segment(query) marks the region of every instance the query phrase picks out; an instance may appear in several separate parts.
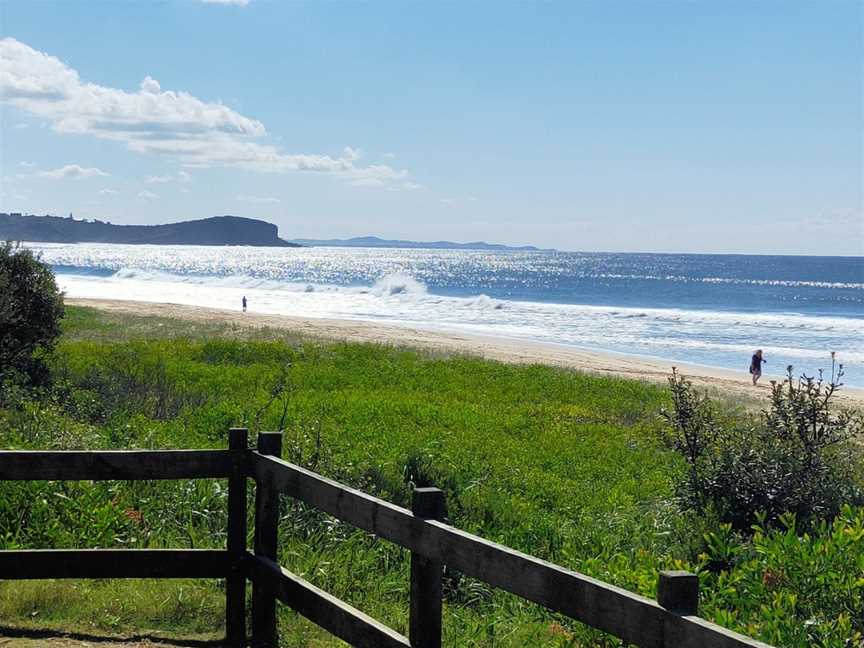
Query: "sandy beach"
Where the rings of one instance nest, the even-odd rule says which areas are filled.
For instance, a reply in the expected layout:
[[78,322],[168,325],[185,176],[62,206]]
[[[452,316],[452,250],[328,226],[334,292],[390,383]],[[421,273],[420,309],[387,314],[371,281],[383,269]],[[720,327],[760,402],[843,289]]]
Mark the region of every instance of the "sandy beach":
[[[67,299],[67,303],[134,315],[168,317],[197,322],[221,322],[242,326],[280,329],[311,338],[411,347],[442,354],[466,354],[509,363],[535,363],[568,368],[598,374],[665,383],[673,364],[695,384],[719,395],[761,400],[770,393],[770,383],[766,376],[756,388],[751,384],[749,376],[743,371],[739,373],[717,368],[669,362],[648,358],[585,350],[574,347],[503,338],[496,338],[451,331],[436,331],[356,320],[316,319],[233,311],[176,304],[118,300],[74,299]],[[864,405],[864,390],[844,387],[839,400],[845,404],[857,407]]]

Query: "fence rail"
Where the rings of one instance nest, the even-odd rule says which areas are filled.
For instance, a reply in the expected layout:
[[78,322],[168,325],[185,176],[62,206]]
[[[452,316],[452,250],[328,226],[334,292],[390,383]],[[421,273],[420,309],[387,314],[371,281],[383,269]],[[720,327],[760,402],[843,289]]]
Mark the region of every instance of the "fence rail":
[[194,450],[148,451],[125,451],[0,451],[0,480],[30,481],[35,480],[102,480],[168,480],[194,478],[229,478],[232,465],[230,453],[226,450]]
[[[771,648],[763,643],[725,629],[698,617],[698,577],[682,572],[660,572],[657,602],[454,528],[442,521],[446,517],[444,495],[437,489],[416,489],[410,511],[281,460],[281,434],[259,433],[255,450],[249,450],[246,429],[231,429],[228,450],[30,452],[0,450],[0,480],[111,480],[228,478],[228,540],[226,550],[26,550],[0,551],[0,579],[77,578],[226,578],[226,642],[235,647],[250,645],[246,629],[246,582],[252,582],[252,647],[277,646],[276,603],[281,602],[351,645],[363,647],[439,648],[441,644],[442,600],[441,576],[444,565],[644,648]],[[277,535],[280,496],[286,495],[411,551],[409,638],[402,635],[279,566]],[[255,482],[254,551],[247,551],[246,486],[249,478]]]

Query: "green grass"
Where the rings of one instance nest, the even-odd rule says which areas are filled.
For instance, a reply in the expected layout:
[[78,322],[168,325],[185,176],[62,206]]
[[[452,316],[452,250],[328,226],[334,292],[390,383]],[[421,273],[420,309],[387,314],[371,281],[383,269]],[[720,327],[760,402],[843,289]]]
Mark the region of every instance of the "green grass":
[[[21,396],[16,406],[0,411],[0,446],[7,448],[153,448],[224,447],[229,426],[247,426],[252,431],[276,429],[284,419],[286,458],[399,504],[408,504],[412,483],[442,487],[447,495],[451,522],[460,528],[651,597],[659,568],[701,569],[705,565],[703,531],[720,531],[716,521],[682,517],[671,502],[679,460],[658,442],[659,408],[666,402],[665,390],[653,385],[538,366],[513,366],[467,357],[441,357],[410,350],[371,345],[321,343],[279,331],[114,314],[69,307],[62,341],[51,361],[55,388],[39,397]],[[226,483],[216,481],[0,484],[0,547],[221,547],[225,540]],[[0,583],[0,623],[42,623],[67,629],[84,627],[125,632],[151,628],[183,635],[218,630],[223,623],[221,585],[212,582],[78,581],[61,583]],[[280,541],[281,564],[403,633],[407,630],[408,558],[406,552],[283,498]],[[452,646],[525,646],[618,645],[614,639],[451,572],[446,573],[445,643]],[[741,550],[740,573],[703,574],[702,614],[737,629],[796,646],[812,645],[789,630],[810,620],[814,606],[784,599],[798,580],[764,584],[764,561],[751,543],[726,539]],[[848,630],[842,614],[855,615],[855,579],[838,583],[850,590],[820,602],[814,627],[830,642]],[[283,607],[279,619],[285,646],[331,646],[339,643]],[[864,577],[864,553],[859,542],[851,544],[853,560],[853,577]],[[770,559],[783,559],[769,532]]]

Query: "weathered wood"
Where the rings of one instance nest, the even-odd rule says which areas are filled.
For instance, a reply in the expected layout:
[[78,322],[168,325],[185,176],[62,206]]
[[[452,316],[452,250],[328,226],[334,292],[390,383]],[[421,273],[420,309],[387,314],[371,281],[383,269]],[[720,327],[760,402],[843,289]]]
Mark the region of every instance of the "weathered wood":
[[663,648],[774,648],[770,645],[747,637],[712,623],[697,616],[680,615],[666,611],[664,621],[664,641]]
[[[407,548],[432,560],[442,562],[470,576],[561,613],[644,648],[663,648],[667,612],[655,601],[459,530],[437,521],[420,519],[406,509],[378,499],[281,460],[252,452],[250,470],[256,480],[265,480],[274,488],[355,526]],[[741,635],[734,635],[741,646],[760,646]],[[681,648],[707,645],[698,643],[680,643]]]
[[227,551],[209,550],[144,549],[140,550],[84,549],[80,550],[12,550],[0,551],[0,580],[14,580],[83,578],[225,578],[230,570],[231,562]]
[[191,450],[145,451],[0,451],[0,480],[129,480],[203,478],[227,478],[231,471],[231,459],[227,450]]
[[268,583],[275,593],[278,599],[314,623],[353,646],[361,648],[410,648],[408,639],[364,614],[346,603],[327,593],[281,567],[271,560],[258,556],[249,555],[249,562],[252,566],[250,573],[255,589],[262,583]]
[[658,578],[657,599],[659,605],[671,611],[684,615],[696,615],[698,610],[699,583],[697,575],[684,571],[661,571]]
[[626,641],[651,648],[662,647],[662,608],[652,600],[477,537],[433,520],[422,520],[407,510],[363,493],[281,460],[252,452],[251,469],[256,479],[265,480],[281,491],[355,526],[380,536],[437,562],[442,562],[466,574],[620,637]]
[[[409,636],[412,648],[440,648],[442,632],[442,584],[443,564],[439,561],[431,560],[415,552],[411,552]],[[443,521],[446,516],[446,502],[444,493],[439,488],[415,488],[412,499],[412,511],[415,516]]]
[[[266,476],[256,482],[255,534],[254,541],[254,554],[278,563],[277,551],[279,510],[279,490],[275,488],[270,478]],[[253,629],[253,645],[257,648],[275,648],[278,644],[278,636],[276,622],[276,592],[270,581],[260,580],[253,584],[252,619]],[[282,434],[277,432],[259,432],[257,439],[257,456],[270,455],[273,460],[281,455]]]
[[229,432],[229,450],[232,462],[232,471],[228,481],[228,515],[227,550],[231,558],[231,570],[226,582],[226,641],[230,646],[243,647],[246,643],[246,578],[244,563],[246,557],[247,509],[245,465],[248,448],[248,431],[244,428],[231,428]]
[[[444,524],[444,500],[431,489],[419,489],[411,512],[278,459],[281,452],[281,433],[259,433],[257,452],[248,452],[246,430],[231,430],[229,450],[49,452],[0,451],[0,480],[65,480],[229,478],[228,550],[0,550],[0,580],[55,578],[226,578],[226,623],[229,641],[238,646],[244,642],[245,576],[253,579],[253,646],[270,648],[277,645],[275,606],[277,597],[329,631],[357,646],[410,646],[406,638],[277,566],[279,493],[286,493],[344,521],[412,550],[411,633],[414,647],[440,646],[440,577],[442,564],[614,635],[646,648],[772,648],[768,645],[720,627],[689,613],[697,611],[698,581],[693,574],[665,572],[659,577],[657,602],[472,535]],[[256,478],[255,556],[246,553],[245,476]]]

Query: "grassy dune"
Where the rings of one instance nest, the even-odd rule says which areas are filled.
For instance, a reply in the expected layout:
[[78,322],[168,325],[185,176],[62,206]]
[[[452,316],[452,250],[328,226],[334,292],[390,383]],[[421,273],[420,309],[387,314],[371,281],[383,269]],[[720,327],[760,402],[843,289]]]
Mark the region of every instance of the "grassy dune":
[[[659,568],[701,570],[703,616],[777,644],[843,646],[861,620],[864,586],[864,511],[849,509],[843,519],[800,540],[793,534],[766,531],[749,542],[732,536],[714,520],[682,516],[673,506],[673,477],[683,466],[659,441],[659,410],[667,398],[661,387],[537,366],[512,366],[465,357],[436,357],[415,351],[370,345],[321,343],[274,331],[103,313],[69,307],[62,342],[51,362],[56,387],[42,396],[21,395],[16,404],[0,411],[0,446],[7,448],[146,448],[225,447],[227,428],[243,424],[252,431],[285,428],[284,457],[399,504],[407,504],[412,484],[439,486],[447,492],[451,522],[461,528],[651,597]],[[221,547],[225,541],[226,484],[216,481],[0,484],[0,547]],[[224,596],[219,583],[200,581],[0,582],[0,623],[111,631],[154,631],[177,635],[219,632]],[[285,499],[280,530],[281,563],[403,633],[407,630],[408,553]],[[454,646],[546,646],[619,645],[615,640],[455,573],[446,574],[445,643]],[[283,608],[280,623],[286,646],[331,646],[339,643]],[[703,569],[727,557],[727,572]]]

